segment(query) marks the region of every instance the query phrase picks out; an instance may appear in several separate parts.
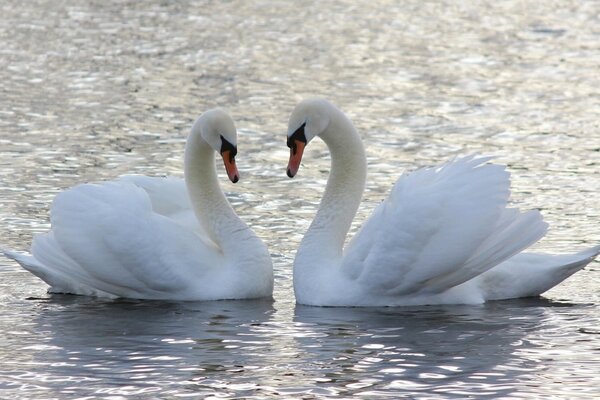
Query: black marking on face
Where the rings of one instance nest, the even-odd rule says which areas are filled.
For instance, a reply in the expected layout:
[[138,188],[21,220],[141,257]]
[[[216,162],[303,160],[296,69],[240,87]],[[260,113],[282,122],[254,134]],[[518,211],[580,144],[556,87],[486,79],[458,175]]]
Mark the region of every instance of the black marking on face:
[[237,147],[232,144],[228,141],[221,135],[221,141],[222,143],[220,151],[221,155],[226,151],[229,151],[230,162],[233,162],[234,159],[237,154]]
[[297,150],[297,148],[296,141],[300,141],[304,143],[306,145],[307,141],[304,130],[305,128],[306,122],[305,122],[290,136],[287,139],[287,147],[288,147],[293,150],[292,151],[294,155],[295,154]]

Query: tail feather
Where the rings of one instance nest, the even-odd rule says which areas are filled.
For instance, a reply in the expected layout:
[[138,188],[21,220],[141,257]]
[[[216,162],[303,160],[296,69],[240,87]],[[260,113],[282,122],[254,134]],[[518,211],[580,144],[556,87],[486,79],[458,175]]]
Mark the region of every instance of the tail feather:
[[[4,255],[20,264],[23,268],[42,280],[49,285],[48,292],[55,293],[65,293],[109,297],[116,297],[106,292],[85,285],[86,277],[82,276],[83,271],[59,248],[50,233],[35,236],[32,246],[33,255],[6,249],[0,249]],[[38,259],[35,254],[41,255],[42,259]]]
[[33,255],[26,253],[19,252],[10,250],[2,250],[3,254],[7,257],[15,261],[21,265],[24,269],[30,272],[41,279],[49,285],[53,286],[58,283],[54,273],[48,269],[45,265],[38,261]]
[[540,295],[563,281],[593,261],[600,253],[600,245],[572,254],[554,255],[550,254],[528,253],[518,254],[483,274],[477,278],[478,284],[486,300],[497,300],[536,296]]
[[584,260],[588,260],[588,262],[591,262],[596,256],[600,255],[600,245],[590,248],[586,249],[575,254],[573,257],[577,258],[583,261]]

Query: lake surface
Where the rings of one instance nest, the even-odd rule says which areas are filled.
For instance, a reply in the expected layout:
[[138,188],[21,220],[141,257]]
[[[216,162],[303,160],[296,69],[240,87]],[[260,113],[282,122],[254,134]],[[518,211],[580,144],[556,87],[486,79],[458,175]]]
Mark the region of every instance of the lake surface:
[[595,262],[540,298],[488,303],[481,306],[450,306],[368,309],[341,309],[295,306],[290,272],[294,253],[315,212],[328,173],[329,159],[323,143],[311,143],[298,176],[291,181],[285,175],[288,153],[285,143],[288,116],[297,102],[308,96],[326,96],[352,118],[366,144],[369,167],[367,190],[353,229],[357,229],[403,171],[438,164],[458,154],[492,154],[513,173],[513,203],[522,208],[539,208],[551,226],[547,237],[535,246],[535,250],[563,252],[600,243],[600,2],[591,1],[484,1],[462,4],[452,1],[252,1],[82,1],[76,2],[3,0],[0,11],[0,244],[26,251],[33,235],[47,230],[49,206],[56,193],[78,183],[112,179],[123,174],[182,175],[182,151],[190,124],[200,113],[213,106],[227,107],[237,123],[241,182],[231,185],[220,168],[221,182],[237,212],[265,240],[273,256],[276,278],[274,300],[179,303],[100,299],[46,294],[46,285],[7,259],[0,259],[0,398],[305,398],[599,398],[600,387],[600,262]]

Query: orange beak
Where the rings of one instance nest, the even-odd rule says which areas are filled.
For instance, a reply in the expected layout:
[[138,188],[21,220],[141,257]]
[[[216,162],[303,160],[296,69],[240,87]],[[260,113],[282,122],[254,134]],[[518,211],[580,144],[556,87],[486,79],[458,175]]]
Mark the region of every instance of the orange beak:
[[230,150],[226,150],[221,153],[224,163],[227,174],[230,180],[234,183],[238,182],[239,178],[239,173],[235,162],[235,158],[232,154]]
[[299,169],[303,154],[304,149],[306,145],[306,143],[300,140],[294,140],[294,144],[290,149],[290,156],[288,165],[287,169],[287,173],[288,177],[293,178],[297,173]]

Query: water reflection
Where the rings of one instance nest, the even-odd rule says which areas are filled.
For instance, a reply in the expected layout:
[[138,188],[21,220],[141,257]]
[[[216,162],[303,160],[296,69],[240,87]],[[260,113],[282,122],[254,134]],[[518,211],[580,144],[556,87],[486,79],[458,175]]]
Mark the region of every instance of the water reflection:
[[[549,305],[547,301],[520,301],[516,302],[478,306],[442,307],[427,307],[377,310],[353,308],[340,310],[329,308],[297,306],[294,321],[304,326],[311,334],[297,339],[305,354],[304,363],[318,367],[324,381],[345,387],[344,395],[374,395],[381,391],[393,389],[399,393],[444,393],[459,396],[507,396],[515,389],[502,382],[512,382],[534,372],[537,368],[532,360],[515,360],[514,354],[517,348],[532,345],[522,341],[529,331],[536,330],[545,312],[543,306]],[[517,309],[525,322],[515,326],[512,320]]]
[[[72,392],[84,390],[94,393],[121,395],[159,392],[164,390],[162,382],[185,385],[199,394],[222,384],[230,390],[231,378],[238,376],[237,384],[242,384],[244,373],[261,368],[270,343],[256,332],[255,328],[269,321],[274,311],[272,301],[224,301],[197,303],[185,303],[122,301],[104,301],[85,297],[53,295],[47,299],[34,300],[40,309],[29,329],[37,342],[30,345],[23,343],[22,351],[30,356],[26,359],[14,360],[8,364],[27,364],[35,367],[36,372],[22,375],[17,380],[23,387],[35,383],[42,389],[57,393],[64,393],[64,385],[69,385]],[[119,382],[124,387],[115,387],[115,382]],[[40,335],[46,339],[39,344]]]
[[[286,320],[289,309],[275,307],[272,301],[171,302],[104,300],[74,296],[54,295],[26,300],[35,310],[30,321],[25,317],[4,341],[7,346],[20,349],[12,358],[3,360],[4,374],[12,374],[11,386],[21,391],[44,392],[58,396],[86,393],[104,396],[150,395],[163,396],[173,393],[198,396],[217,395],[228,397],[259,398],[263,396],[390,396],[486,396],[492,398],[519,395],[528,382],[535,379],[553,380],[557,372],[547,366],[546,358],[561,358],[561,351],[549,356],[548,342],[553,341],[562,347],[593,334],[582,318],[573,319],[573,315],[587,315],[589,306],[538,299],[515,300],[489,303],[481,306],[442,306],[368,309],[295,306],[291,323]],[[549,383],[535,393],[550,395],[561,388],[558,383]],[[592,370],[583,368],[580,373],[594,375]],[[583,361],[593,359],[592,355],[581,355]]]

